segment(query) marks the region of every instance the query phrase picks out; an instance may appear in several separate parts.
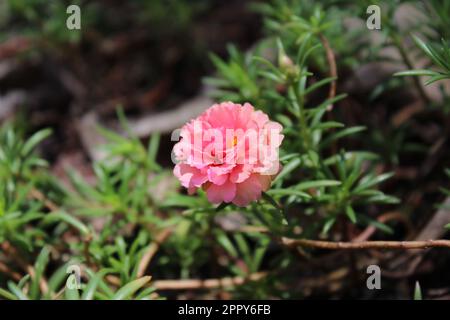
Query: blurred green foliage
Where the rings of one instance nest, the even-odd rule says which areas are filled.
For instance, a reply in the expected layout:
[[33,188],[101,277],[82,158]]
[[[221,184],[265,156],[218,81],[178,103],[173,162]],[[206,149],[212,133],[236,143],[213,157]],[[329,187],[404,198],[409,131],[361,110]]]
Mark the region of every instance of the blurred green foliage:
[[[115,7],[99,1],[91,0],[77,0],[73,1],[65,0],[52,1],[44,0],[5,0],[0,3],[0,37],[6,38],[12,34],[17,34],[39,40],[61,45],[80,42],[84,34],[91,33],[111,34],[117,31],[121,31],[129,26],[130,20],[122,21],[118,19]],[[185,32],[192,23],[195,17],[209,7],[211,3],[205,0],[192,2],[185,0],[156,1],[150,0],[133,0],[119,4],[117,10],[122,10],[132,16],[134,25],[159,30],[154,34],[162,37]],[[81,10],[81,30],[69,30],[66,26],[66,21],[69,15],[66,11],[69,5],[78,5]]]
[[[212,96],[218,101],[230,100],[237,103],[249,102],[268,113],[271,118],[283,124],[285,139],[280,151],[283,168],[263,198],[245,208],[221,205],[217,207],[209,204],[202,189],[195,195],[185,195],[169,169],[157,162],[161,136],[154,133],[147,143],[132,135],[122,111],[117,113],[125,135],[102,128],[97,128],[107,141],[102,147],[104,159],[92,163],[90,176],[83,175],[72,167],[67,169],[67,182],[53,175],[37,150],[50,131],[42,129],[27,138],[19,124],[4,124],[0,131],[0,241],[2,248],[0,263],[17,271],[0,273],[0,297],[7,299],[158,299],[165,295],[154,284],[154,280],[235,276],[245,278],[252,274],[269,271],[263,279],[224,289],[234,298],[297,298],[303,295],[291,287],[292,279],[285,271],[298,268],[298,253],[283,249],[274,238],[333,238],[341,231],[340,224],[362,227],[372,225],[386,233],[393,233],[391,227],[378,221],[372,213],[398,204],[399,199],[384,192],[383,185],[394,174],[380,171],[378,166],[384,162],[397,164],[402,150],[418,150],[424,146],[408,144],[405,126],[391,131],[373,130],[368,134],[364,126],[347,126],[333,110],[348,97],[343,93],[330,94],[330,86],[340,78],[331,76],[326,41],[334,51],[340,69],[352,68],[375,58],[382,48],[393,46],[402,54],[407,50],[398,39],[406,34],[396,27],[393,17],[396,6],[408,1],[383,2],[388,14],[383,20],[385,43],[369,48],[356,41],[364,30],[347,31],[342,18],[351,15],[363,17],[369,1],[326,1],[274,0],[269,3],[259,2],[252,7],[263,15],[265,35],[252,49],[244,52],[230,44],[228,58],[210,55],[217,74],[204,80],[213,87]],[[0,28],[59,43],[79,42],[83,33],[66,32],[65,2],[6,0],[7,9],[2,10]],[[175,1],[161,2],[137,0],[130,3],[139,14],[140,23],[162,27],[169,13],[173,22],[166,31],[180,32],[208,5],[204,2]],[[83,26],[108,32],[115,27],[106,23],[108,14],[94,1],[80,1],[83,11]],[[435,44],[416,39],[417,44],[441,69],[422,73],[438,80],[448,77],[448,48],[434,49]],[[439,33],[448,23],[448,16],[442,13],[447,5],[430,0],[431,7],[440,18],[429,24]],[[359,148],[367,139],[381,155]],[[159,248],[150,261],[145,261],[155,245]],[[80,280],[72,271],[80,267]],[[434,33],[427,40],[436,42]]]

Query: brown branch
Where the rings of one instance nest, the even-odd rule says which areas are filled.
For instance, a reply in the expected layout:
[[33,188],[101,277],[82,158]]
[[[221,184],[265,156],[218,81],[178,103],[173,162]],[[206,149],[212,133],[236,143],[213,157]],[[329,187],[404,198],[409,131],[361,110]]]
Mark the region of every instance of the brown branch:
[[109,283],[115,286],[119,287],[121,285],[121,281],[119,277],[109,274],[111,275],[106,275],[105,278]]
[[168,238],[172,231],[171,229],[165,229],[157,235],[155,239],[148,247],[146,251],[142,257],[139,263],[137,274],[138,279],[139,278],[143,276],[148,266],[154,255],[155,255],[159,248],[161,243],[165,241]]
[[[399,36],[395,34],[391,34],[391,38],[395,47],[396,47],[403,61],[408,68],[410,70],[416,69],[415,68],[403,44],[402,40]],[[420,81],[419,77],[418,77],[413,76],[412,79],[415,86],[418,91],[419,95],[425,104],[426,105],[428,105],[431,101],[423,87]]]
[[[331,47],[327,38],[322,34],[319,35],[319,36],[324,48],[326,52],[327,60],[329,67],[330,77],[336,78],[331,82],[329,92],[328,98],[331,99],[335,98],[336,92],[336,88],[337,84],[336,80],[338,76],[337,71],[337,67],[334,53]],[[333,108],[333,104],[332,104],[327,108],[330,112]]]
[[1,248],[7,258],[9,258],[15,262],[23,271],[28,272],[29,270],[29,265],[20,255],[16,248],[11,245],[8,241],[6,241],[1,244]]
[[[39,282],[39,286],[41,291],[44,295],[48,293],[49,289],[48,286],[47,281],[44,276],[45,275],[41,275]],[[27,270],[32,279],[34,279],[36,278],[36,274],[35,270],[33,266],[29,265],[27,268]]]
[[30,195],[37,200],[41,201],[50,211],[54,212],[59,210],[59,207],[45,196],[42,192],[37,189],[33,189],[30,191]]
[[[400,222],[403,223],[408,231],[408,234],[411,234],[413,229],[411,224],[407,217],[403,214],[399,212],[395,211],[391,211],[393,212],[388,212],[381,215],[376,220],[382,223],[385,223],[392,220],[395,220]],[[356,237],[352,239],[352,242],[359,242],[368,240],[374,233],[378,230],[376,226],[370,225],[362,232]]]
[[[60,210],[59,206],[45,196],[42,192],[37,189],[33,188],[30,192],[30,195],[37,200],[41,201],[45,206],[47,208],[52,212],[55,212]],[[86,262],[88,266],[94,268],[95,266],[93,262],[89,253],[89,248],[92,241],[92,236],[93,235],[89,234],[83,238],[83,254],[85,258]]]
[[88,266],[94,268],[95,266],[95,264],[93,263],[89,252],[90,246],[92,240],[92,236],[93,235],[89,234],[83,238],[83,254],[85,258],[86,262]]
[[266,227],[261,226],[243,225],[245,226],[238,227],[235,231],[246,233],[269,233],[269,229]]
[[16,281],[18,281],[22,278],[21,274],[18,273],[12,270],[11,269],[10,267],[1,261],[0,262],[0,273],[6,274],[7,275]]
[[259,272],[248,275],[248,277],[229,277],[217,279],[203,279],[205,280],[197,279],[175,280],[159,280],[152,283],[152,286],[159,290],[189,290],[208,289],[212,289],[224,287],[231,287],[241,285],[249,281],[257,281],[267,276],[268,272]]
[[[11,258],[22,270],[28,273],[31,277],[31,278],[35,278],[35,271],[34,267],[26,262],[20,255],[17,249],[10,244],[10,243],[6,241],[1,244],[1,247],[7,257]],[[39,283],[41,290],[44,294],[48,292],[48,285],[46,279],[42,275]]]
[[0,45],[0,60],[7,59],[13,57],[18,54],[28,50],[33,46],[33,42],[29,39],[25,37],[15,37],[13,38],[8,40],[4,42]]
[[414,241],[371,241],[349,242],[338,242],[302,239],[298,239],[282,238],[282,243],[287,246],[294,247],[299,246],[322,249],[333,250],[349,250],[372,249],[399,249],[403,250],[412,249],[423,249],[439,247],[450,248],[450,240],[436,240]]

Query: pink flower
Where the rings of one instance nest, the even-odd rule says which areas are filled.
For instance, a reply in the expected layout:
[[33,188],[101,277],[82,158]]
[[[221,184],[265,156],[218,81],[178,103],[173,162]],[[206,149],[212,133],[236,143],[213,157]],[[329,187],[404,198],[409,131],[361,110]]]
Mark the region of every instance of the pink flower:
[[175,163],[174,174],[192,195],[200,186],[206,191],[208,200],[213,203],[231,202],[239,206],[245,206],[261,197],[261,193],[269,188],[273,178],[279,171],[278,149],[284,137],[281,133],[282,127],[279,123],[270,121],[267,115],[261,111],[255,111],[253,106],[248,103],[242,105],[229,102],[215,104],[198,117],[183,126],[180,133],[181,139],[174,147],[173,152]]

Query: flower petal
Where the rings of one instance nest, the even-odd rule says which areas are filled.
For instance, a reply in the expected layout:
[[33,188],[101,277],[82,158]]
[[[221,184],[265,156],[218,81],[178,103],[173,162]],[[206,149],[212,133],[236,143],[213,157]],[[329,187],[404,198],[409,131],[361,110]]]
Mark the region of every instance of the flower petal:
[[260,198],[262,191],[262,187],[261,183],[259,179],[259,175],[253,173],[250,177],[241,183],[237,184],[236,196],[232,202],[237,205],[242,207],[247,206],[251,202],[256,200]]
[[228,181],[223,184],[219,186],[211,183],[207,188],[206,191],[208,200],[212,203],[218,204],[222,202],[226,202],[227,203],[231,202],[234,198],[236,194],[236,184],[235,184]]
[[201,170],[186,164],[180,163],[175,166],[173,173],[179,179],[182,185],[187,188],[194,187],[199,187],[208,180],[207,174],[204,174]]

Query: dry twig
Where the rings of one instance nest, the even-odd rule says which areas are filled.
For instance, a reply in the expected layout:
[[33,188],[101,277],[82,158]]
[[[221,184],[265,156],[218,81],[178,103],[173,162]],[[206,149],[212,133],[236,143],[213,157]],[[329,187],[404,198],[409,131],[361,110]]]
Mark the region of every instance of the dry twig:
[[303,239],[297,239],[283,238],[282,243],[288,246],[293,247],[299,246],[331,250],[342,250],[340,249],[349,250],[372,249],[423,249],[439,247],[450,248],[450,240],[435,240],[413,241],[371,241],[349,242],[340,242],[326,241]]
[[164,230],[157,235],[155,239],[148,247],[146,251],[142,257],[139,263],[137,274],[138,279],[139,278],[143,276],[151,260],[158,250],[159,248],[161,243],[165,241],[170,235],[172,231],[173,230],[169,228]]
[[37,200],[41,201],[50,211],[58,211],[59,209],[59,207],[45,196],[42,192],[36,189],[32,189],[30,192],[30,195]]
[[[337,74],[337,67],[335,57],[333,50],[332,50],[328,40],[324,35],[320,34],[320,39],[324,47],[326,52],[327,60],[330,70],[330,77],[336,78],[331,82],[329,92],[328,98],[331,99],[335,98],[336,92],[336,87],[337,85],[336,80],[338,75]],[[333,108],[333,105],[329,105],[328,109],[330,112]]]
[[241,285],[249,281],[257,281],[267,276],[268,272],[260,272],[251,274],[247,277],[229,277],[217,279],[203,279],[205,280],[197,279],[173,280],[160,280],[153,282],[152,286],[159,290],[189,290],[208,289],[212,289],[226,287],[231,287]]
[[22,277],[20,274],[10,269],[9,266],[4,263],[0,261],[0,272],[5,274],[9,276],[16,281],[19,281]]

